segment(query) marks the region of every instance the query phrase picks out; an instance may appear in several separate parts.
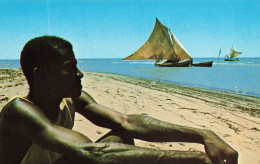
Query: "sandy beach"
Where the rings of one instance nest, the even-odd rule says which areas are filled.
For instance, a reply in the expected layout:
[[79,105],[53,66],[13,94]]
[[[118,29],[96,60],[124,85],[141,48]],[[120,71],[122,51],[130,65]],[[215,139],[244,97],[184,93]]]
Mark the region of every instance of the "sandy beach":
[[[130,114],[141,114],[150,116],[161,120],[181,125],[209,129],[213,131],[239,152],[239,164],[260,164],[260,97],[255,97],[242,95],[226,92],[164,83],[155,81],[136,78],[112,74],[100,73],[84,72],[84,77],[82,80],[83,89],[89,93],[96,101],[103,105],[123,113]],[[25,96],[28,91],[28,85],[21,71],[22,70],[0,69],[0,110],[12,97]],[[192,151],[199,150],[204,151],[203,146],[199,144],[183,143],[152,143],[139,140],[134,140],[137,146],[147,147],[155,149],[180,150],[185,150]],[[74,130],[78,131],[88,136],[94,142],[101,136],[110,130],[105,129],[94,125],[81,116],[77,114]]]

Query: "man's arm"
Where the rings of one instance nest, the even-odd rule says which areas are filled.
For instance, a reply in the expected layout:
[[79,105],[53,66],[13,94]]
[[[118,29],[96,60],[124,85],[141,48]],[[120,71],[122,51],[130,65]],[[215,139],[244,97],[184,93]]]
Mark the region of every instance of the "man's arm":
[[48,150],[60,153],[77,163],[98,163],[107,164],[112,163],[116,164],[127,163],[167,163],[189,163],[189,161],[193,161],[195,163],[201,163],[210,164],[211,162],[205,153],[199,152],[162,151],[136,147],[134,146],[116,143],[93,143],[85,136],[70,129],[55,125],[46,117],[38,107],[21,99],[18,99],[6,106],[1,117],[1,124],[2,130],[12,133],[18,137],[24,137],[28,139],[32,142]]
[[88,119],[97,125],[113,129],[121,132],[126,133],[134,138],[140,139],[148,141],[167,142],[187,142],[200,143],[205,145],[205,151],[213,161],[220,161],[226,160],[232,163],[237,163],[238,153],[220,138],[216,134],[211,131],[194,128],[178,125],[173,124],[161,121],[147,116],[139,115],[125,115],[113,110],[103,106],[99,104],[86,92],[82,91],[81,97],[74,99],[76,106],[76,111],[80,113]]
[[[92,160],[76,161],[84,163],[86,162],[89,164],[123,164],[121,163],[128,164],[192,164],[212,164],[211,160],[208,157],[205,153],[197,151],[198,152],[184,151],[179,151],[159,150],[143,148],[130,145],[114,143],[94,143],[86,145],[85,150],[88,150]],[[69,159],[65,156],[54,164],[67,164],[72,162],[66,162]]]

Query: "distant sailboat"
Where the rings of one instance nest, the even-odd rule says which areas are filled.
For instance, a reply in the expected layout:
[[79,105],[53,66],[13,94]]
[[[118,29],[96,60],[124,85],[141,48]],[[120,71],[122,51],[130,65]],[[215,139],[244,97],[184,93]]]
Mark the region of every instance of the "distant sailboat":
[[[134,60],[151,59],[156,59],[155,66],[172,67],[189,67],[192,62],[192,58],[187,51],[178,40],[171,30],[165,26],[156,18],[156,22],[153,30],[149,38],[141,48],[131,55],[123,59],[124,60]],[[203,66],[208,65],[212,66],[212,62],[207,62],[203,63],[197,63],[196,67],[197,66]]]
[[225,56],[226,58],[223,60],[228,61],[241,61],[237,58],[234,58],[237,56],[243,53],[241,52],[240,52],[234,49],[233,46],[232,46],[230,50],[230,54]]

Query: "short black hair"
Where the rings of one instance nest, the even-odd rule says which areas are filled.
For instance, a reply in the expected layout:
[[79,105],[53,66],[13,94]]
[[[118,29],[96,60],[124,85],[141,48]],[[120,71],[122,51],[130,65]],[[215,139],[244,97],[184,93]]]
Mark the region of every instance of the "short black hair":
[[51,61],[52,61],[54,56],[57,55],[61,54],[60,50],[63,48],[67,48],[72,49],[72,44],[67,41],[59,37],[55,36],[40,36],[42,37],[37,37],[33,39],[32,39],[26,43],[21,53],[20,60],[21,67],[31,89],[33,86],[33,72],[35,68],[47,69],[50,65]]

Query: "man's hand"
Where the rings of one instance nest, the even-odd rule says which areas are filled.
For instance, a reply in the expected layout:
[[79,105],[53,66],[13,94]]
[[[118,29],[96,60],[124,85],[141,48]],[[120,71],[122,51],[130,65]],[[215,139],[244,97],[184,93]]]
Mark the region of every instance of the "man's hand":
[[214,133],[211,131],[206,131],[206,135],[204,137],[204,142],[206,154],[208,155],[214,164],[225,164],[223,163],[232,164],[237,164],[238,162],[238,152],[231,147],[219,137]]

